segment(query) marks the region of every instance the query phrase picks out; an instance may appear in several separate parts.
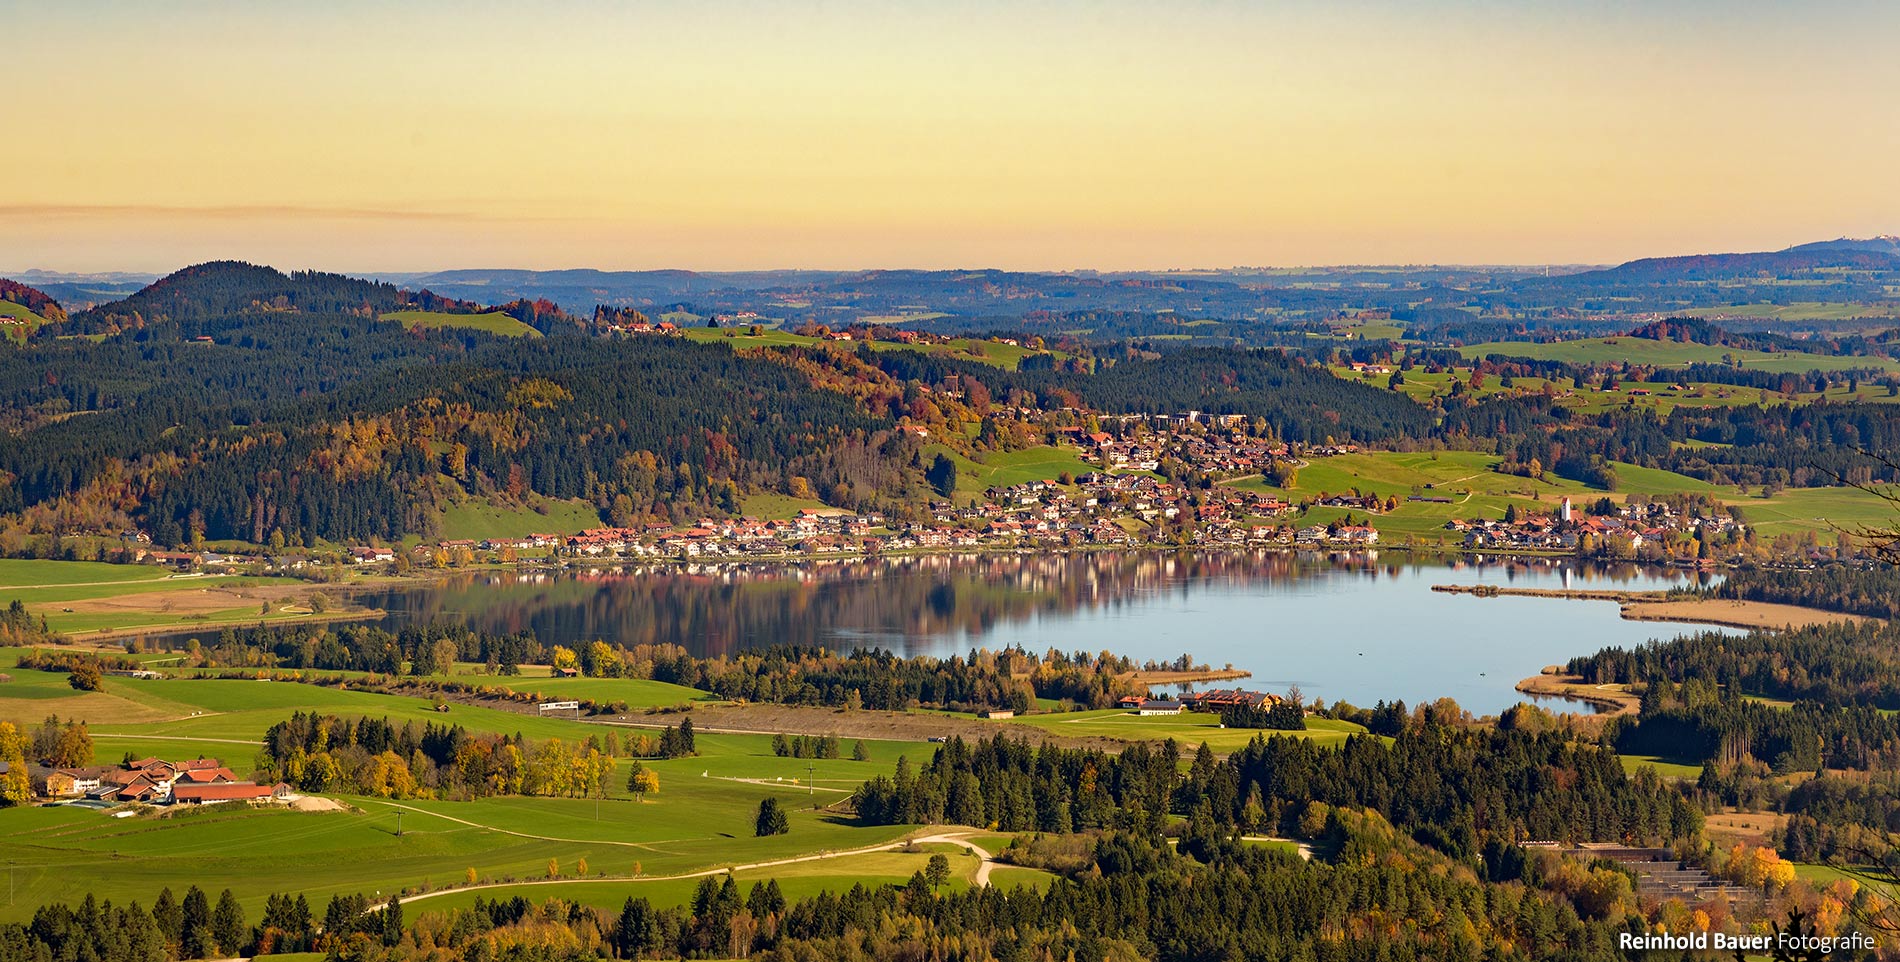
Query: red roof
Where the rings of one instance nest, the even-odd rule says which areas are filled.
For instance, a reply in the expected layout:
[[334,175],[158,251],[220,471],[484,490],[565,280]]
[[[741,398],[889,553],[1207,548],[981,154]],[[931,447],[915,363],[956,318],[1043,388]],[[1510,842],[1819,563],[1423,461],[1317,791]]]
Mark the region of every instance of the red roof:
[[220,767],[213,769],[198,769],[185,771],[180,774],[181,780],[193,783],[230,782],[236,782],[235,773],[229,769]]
[[273,787],[244,782],[197,785],[176,785],[172,794],[174,801],[220,801],[258,799],[272,797]]

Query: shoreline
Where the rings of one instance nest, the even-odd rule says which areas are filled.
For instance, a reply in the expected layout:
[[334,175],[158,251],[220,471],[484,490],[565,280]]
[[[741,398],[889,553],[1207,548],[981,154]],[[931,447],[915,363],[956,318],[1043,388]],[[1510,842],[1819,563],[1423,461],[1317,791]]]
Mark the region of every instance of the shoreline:
[[1521,680],[1515,686],[1515,691],[1541,698],[1555,698],[1587,704],[1600,709],[1586,718],[1604,719],[1637,714],[1640,706],[1640,697],[1620,685],[1592,685],[1581,677],[1547,669],[1544,673]]
[[1667,592],[1602,589],[1552,589],[1440,584],[1432,586],[1434,592],[1471,595],[1475,597],[1529,597],[1571,600],[1611,601],[1619,604],[1621,617],[1626,620],[1710,625],[1751,630],[1785,630],[1830,624],[1855,623],[1867,620],[1864,616],[1778,603],[1709,598],[1673,597]]
[[1151,687],[1244,679],[1252,677],[1252,671],[1230,668],[1218,669],[1179,671],[1133,671],[1122,676],[1137,684]]

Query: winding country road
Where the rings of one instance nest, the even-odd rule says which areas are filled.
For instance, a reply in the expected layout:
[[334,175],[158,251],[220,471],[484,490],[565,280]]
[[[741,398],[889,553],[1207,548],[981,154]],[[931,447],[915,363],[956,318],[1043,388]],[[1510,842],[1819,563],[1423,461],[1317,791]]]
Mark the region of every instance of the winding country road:
[[[979,832],[973,831],[944,833],[912,837],[880,845],[752,863],[717,867],[685,873],[618,878],[576,878],[484,883],[436,890],[402,898],[403,905],[444,895],[489,889],[564,885],[605,882],[624,882],[630,884],[698,878],[903,849],[913,844],[951,844],[974,852],[981,861],[972,879],[972,886],[988,886],[994,861],[990,853],[967,838]],[[494,829],[512,835],[540,839],[545,837]],[[586,840],[546,839],[553,841],[577,842]],[[610,844],[635,845],[639,843],[594,843],[588,844]],[[475,827],[487,828],[471,822],[462,822]],[[382,905],[374,905],[371,911],[381,910]]]

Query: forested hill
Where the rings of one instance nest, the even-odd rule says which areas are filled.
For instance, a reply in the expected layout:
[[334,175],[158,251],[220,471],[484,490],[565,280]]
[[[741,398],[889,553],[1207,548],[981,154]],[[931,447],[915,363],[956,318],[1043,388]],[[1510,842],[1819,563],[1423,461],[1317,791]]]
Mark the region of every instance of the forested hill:
[[471,311],[480,305],[430,294],[405,292],[390,284],[315,271],[281,273],[273,268],[236,261],[218,261],[188,267],[163,278],[124,299],[76,313],[63,333],[107,333],[169,322],[191,322],[240,315],[275,312],[354,315],[373,318],[388,311],[412,307],[441,311]]
[[60,305],[50,296],[32,287],[4,278],[0,278],[0,300],[19,305],[42,318],[51,321],[64,321],[66,316]]
[[[841,393],[822,389],[787,364],[675,339],[610,340],[563,336],[528,343],[465,330],[416,333],[354,313],[323,313],[312,310],[247,311],[190,324],[154,325],[102,339],[45,339],[0,352],[0,515],[0,538],[141,528],[165,545],[205,539],[345,541],[428,532],[440,508],[465,496],[588,498],[603,507],[674,517],[735,510],[739,493],[786,487],[793,474],[843,503],[916,484],[912,442]],[[364,294],[387,296],[385,285],[337,285],[331,275],[294,275],[292,296],[300,304],[341,306]],[[215,329],[204,344],[188,333]]]
[[1877,272],[1900,272],[1900,255],[1876,250],[1828,248],[1800,248],[1777,252],[1692,255],[1637,259],[1607,270],[1577,273],[1550,279],[1556,286],[1587,287],[1606,282],[1658,284],[1745,279],[1766,275],[1787,275],[1831,269]]
[[1001,399],[1016,390],[1035,395],[1044,406],[1061,406],[1066,397],[1105,414],[1200,411],[1216,414],[1239,414],[1265,421],[1282,438],[1297,442],[1372,441],[1429,435],[1434,425],[1431,412],[1400,394],[1333,376],[1324,368],[1279,351],[1193,348],[1152,355],[1135,353],[1088,373],[1028,365],[1016,372],[936,355],[888,352],[877,355],[876,362],[891,377],[935,383],[954,373],[966,384],[981,384],[989,395]]

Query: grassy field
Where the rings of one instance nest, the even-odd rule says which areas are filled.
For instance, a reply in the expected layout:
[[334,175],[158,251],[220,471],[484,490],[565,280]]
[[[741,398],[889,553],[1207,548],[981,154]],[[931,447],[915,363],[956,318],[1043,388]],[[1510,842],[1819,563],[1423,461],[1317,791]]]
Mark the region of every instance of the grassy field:
[[477,314],[462,314],[413,310],[384,313],[381,320],[397,322],[408,328],[419,327],[431,329],[473,329],[501,335],[537,338],[542,336],[539,331],[502,312],[492,312]]
[[1491,342],[1465,346],[1459,349],[1467,358],[1480,358],[1492,354],[1561,361],[1582,364],[1627,361],[1664,367],[1678,367],[1697,362],[1720,363],[1731,357],[1745,368],[1784,373],[1875,368],[1888,371],[1900,370],[1900,365],[1889,359],[1822,355],[1797,352],[1761,352],[1711,345],[1625,337],[1609,337],[1555,342]]
[[[0,831],[19,870],[16,905],[0,907],[0,920],[25,919],[37,905],[79,890],[148,904],[161,886],[231,886],[253,915],[269,892],[301,893],[319,905],[338,892],[379,893],[460,883],[471,868],[484,882],[544,879],[551,858],[568,879],[585,858],[590,875],[664,876],[884,844],[904,836],[904,827],[867,827],[814,810],[844,797],[866,778],[890,771],[900,756],[928,759],[934,746],[916,742],[866,741],[870,761],[794,759],[774,755],[769,735],[701,733],[697,757],[647,762],[661,777],[661,791],[641,802],[630,798],[616,777],[606,799],[495,798],[464,802],[341,797],[347,811],[321,812],[216,808],[120,819],[78,808],[17,808],[0,811]],[[279,682],[108,678],[106,693],[75,693],[62,674],[13,669],[13,681],[0,686],[0,718],[33,723],[50,713],[89,721],[99,761],[115,761],[125,753],[181,758],[209,755],[246,774],[267,727],[298,710],[461,725],[472,730],[578,741],[604,732],[601,725],[459,705],[444,716],[419,699]],[[748,873],[742,877],[781,876],[789,894],[909,878],[929,852],[853,856]],[[527,678],[515,682],[557,695],[624,698],[637,704],[674,704],[701,693],[649,681]],[[523,888],[525,895],[591,899],[590,885],[617,906],[629,884],[653,887],[651,897],[671,902],[690,894],[694,882],[619,882]],[[765,839],[752,838],[751,822],[760,798],[778,796],[790,809],[792,833]],[[630,723],[676,723],[683,716],[634,714]],[[952,859],[966,885],[976,860],[959,854]],[[19,652],[0,652],[0,668],[13,668]]]
[[208,575],[180,575],[157,566],[12,559],[0,559],[0,604],[21,600],[35,615],[42,615],[53,630],[75,632],[280,620],[308,617],[306,610],[286,611],[280,602],[268,615],[262,611],[262,598],[274,598],[282,602],[304,583],[288,578]]
[[815,499],[803,499],[772,492],[743,496],[741,500],[741,511],[744,515],[767,520],[777,520],[793,518],[801,509],[834,510],[823,502]]
[[1782,534],[1803,535],[1812,532],[1824,540],[1830,540],[1839,533],[1856,533],[1869,528],[1890,527],[1900,522],[1895,506],[1875,495],[1852,488],[1831,487],[1823,488],[1787,489],[1768,499],[1731,497],[1729,502],[1741,506],[1747,520],[1761,537],[1772,538]]
[[1033,726],[1066,736],[1096,736],[1132,740],[1175,739],[1192,751],[1204,742],[1217,751],[1226,752],[1244,747],[1255,737],[1281,735],[1311,739],[1322,744],[1338,744],[1352,734],[1365,732],[1363,727],[1352,723],[1319,718],[1308,718],[1309,730],[1288,732],[1222,728],[1218,714],[1199,712],[1184,712],[1178,715],[1142,716],[1120,709],[1105,709],[1096,711],[1020,716],[1010,723]]
[[537,533],[569,534],[602,524],[599,514],[591,504],[581,500],[559,500],[549,499],[533,505],[499,505],[486,501],[465,501],[444,511],[440,520],[441,539],[480,539],[494,537],[520,537]]
[[[1491,469],[1498,457],[1478,452],[1445,451],[1416,453],[1372,452],[1314,459],[1299,470],[1294,485],[1286,489],[1273,488],[1258,476],[1231,483],[1236,486],[1272,492],[1294,502],[1323,495],[1359,492],[1399,498],[1397,510],[1372,516],[1372,521],[1385,538],[1408,535],[1429,541],[1445,535],[1444,524],[1454,518],[1501,518],[1510,504],[1551,512],[1564,494],[1577,499],[1600,496],[1601,492],[1551,474],[1542,481],[1498,473]],[[1363,520],[1368,513],[1335,508],[1315,508],[1299,518],[1301,524],[1327,523],[1350,513]],[[1450,503],[1406,500],[1415,493],[1426,498],[1450,498]]]
[[156,566],[119,565],[95,562],[77,562],[24,559],[0,559],[0,591],[28,586],[80,585],[88,586],[162,579],[170,572]]
[[1840,302],[1794,302],[1787,304],[1746,304],[1712,308],[1701,308],[1678,311],[1681,315],[1699,317],[1737,317],[1763,319],[1771,318],[1785,321],[1849,320],[1859,318],[1893,318],[1900,314],[1900,310],[1893,305],[1852,304]]
[[1690,763],[1658,756],[1630,755],[1622,755],[1618,757],[1626,772],[1633,773],[1644,767],[1654,767],[1659,775],[1666,777],[1696,779],[1700,774],[1702,766],[1698,763]]
[[957,495],[959,499],[977,499],[990,487],[1005,486],[1039,480],[1055,482],[1064,471],[1076,476],[1098,470],[1097,466],[1083,460],[1079,451],[1070,447],[1041,445],[1014,451],[991,453],[981,462],[974,461],[943,445],[930,445],[923,454],[927,460],[939,453],[949,454],[958,467]]
[[[807,346],[832,344],[843,349],[854,350],[862,343],[868,343],[876,351],[906,350],[945,355],[1013,370],[1019,366],[1023,357],[1041,352],[1028,348],[962,337],[945,343],[919,344],[905,344],[884,341],[862,342],[833,342],[775,329],[765,329],[756,335],[749,333],[748,328],[735,326],[726,328],[681,327],[687,337],[698,341],[729,344],[737,349],[777,346]],[[1055,351],[1059,358],[1068,356]]]
[[31,334],[44,321],[41,317],[21,304],[0,299],[0,329],[10,337],[21,340]]
[[[1724,408],[1755,404],[1811,403],[1821,400],[1844,402],[1897,403],[1900,398],[1877,384],[1837,385],[1824,392],[1801,391],[1791,395],[1711,382],[1691,382],[1681,390],[1671,390],[1671,383],[1623,381],[1612,390],[1595,390],[1566,378],[1552,379],[1533,377],[1515,378],[1507,389],[1500,378],[1488,376],[1476,390],[1468,387],[1472,368],[1458,368],[1431,374],[1421,369],[1405,372],[1399,392],[1422,403],[1450,396],[1454,381],[1465,384],[1465,393],[1477,398],[1542,394],[1547,383],[1567,409],[1593,415],[1607,411],[1644,409],[1665,416],[1677,408]],[[1353,372],[1349,367],[1329,367],[1335,376],[1385,389],[1391,375]]]
[[[922,871],[931,855],[941,851],[951,861],[952,879],[945,889],[952,891],[967,889],[979,863],[974,855],[954,845],[919,845],[916,850],[866,853],[839,860],[851,864],[851,874],[840,873],[836,862],[822,861],[731,872],[743,891],[754,882],[774,877],[788,901],[809,897],[827,891],[840,892],[857,883],[904,885],[914,873]],[[499,886],[493,889],[460,891],[414,903],[412,913],[470,907],[477,897],[496,899],[522,895],[535,902],[553,897],[616,912],[628,897],[643,897],[660,906],[689,904],[699,879],[619,879]],[[1020,885],[1042,888],[1053,876],[1043,871],[998,865],[992,869],[991,884],[1007,889]]]
[[[1370,452],[1315,459],[1300,469],[1291,489],[1274,488],[1257,476],[1229,482],[1233,486],[1271,492],[1293,501],[1353,491],[1400,498],[1396,511],[1369,516],[1384,538],[1411,536],[1429,543],[1444,535],[1444,522],[1454,518],[1501,517],[1509,504],[1550,513],[1565,494],[1578,504],[1607,495],[1619,501],[1629,494],[1703,494],[1742,508],[1747,522],[1764,538],[1812,533],[1828,541],[1836,534],[1896,523],[1894,507],[1873,494],[1843,487],[1788,489],[1766,499],[1736,488],[1720,486],[1672,472],[1617,462],[1618,490],[1610,493],[1549,474],[1541,481],[1491,471],[1497,457],[1479,452]],[[1363,519],[1367,512],[1316,507],[1297,518],[1300,524],[1326,523],[1350,514]],[[1452,503],[1406,501],[1414,491],[1423,497],[1450,498]]]

